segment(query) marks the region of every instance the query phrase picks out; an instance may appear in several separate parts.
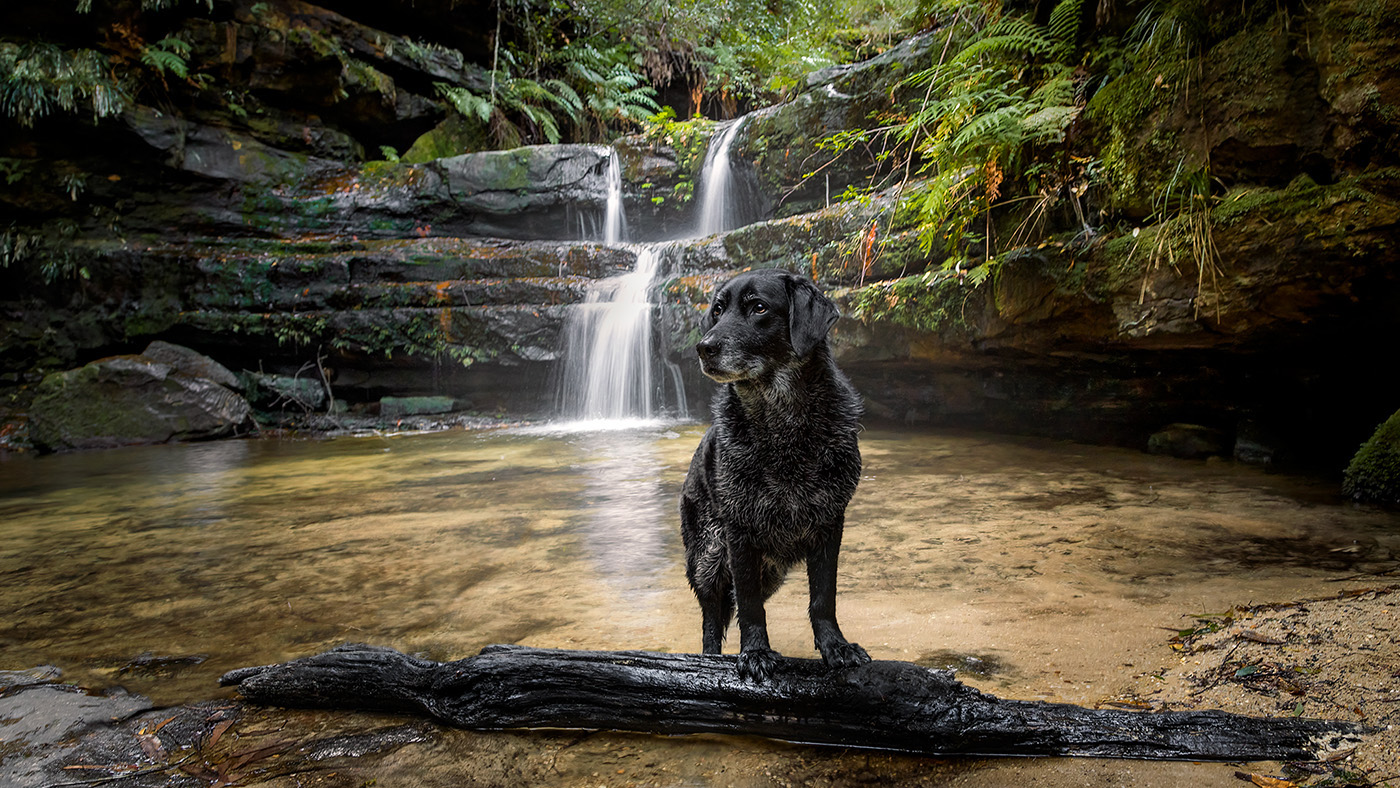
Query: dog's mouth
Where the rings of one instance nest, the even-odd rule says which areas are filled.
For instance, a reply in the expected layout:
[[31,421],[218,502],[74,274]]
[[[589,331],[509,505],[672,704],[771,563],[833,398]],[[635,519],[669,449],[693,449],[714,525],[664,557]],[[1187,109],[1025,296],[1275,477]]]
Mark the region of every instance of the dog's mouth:
[[701,357],[700,363],[703,374],[712,380],[718,383],[727,383],[739,380],[744,379],[745,375],[737,371],[725,368],[714,361]]
[[734,359],[722,355],[709,358],[702,356],[700,360],[702,372],[709,378],[718,383],[730,383],[754,379],[761,374],[762,370],[751,363],[734,363]]

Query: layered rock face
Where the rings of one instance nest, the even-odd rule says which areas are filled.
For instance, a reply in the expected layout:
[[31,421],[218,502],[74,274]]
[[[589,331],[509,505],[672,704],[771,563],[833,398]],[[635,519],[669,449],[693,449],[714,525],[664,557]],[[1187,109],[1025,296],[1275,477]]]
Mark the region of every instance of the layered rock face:
[[[1400,312],[1394,239],[1400,217],[1395,20],[1339,0],[1292,15],[1286,25],[1248,24],[1210,45],[1191,84],[1207,113],[1183,113],[1158,74],[1139,68],[1097,88],[1063,144],[1114,171],[1114,185],[1082,194],[1080,215],[1051,219],[1067,232],[1001,257],[991,277],[949,267],[912,232],[898,187],[839,203],[844,189],[881,184],[883,160],[860,146],[835,157],[822,143],[831,133],[875,124],[872,112],[924,94],[903,80],[940,58],[945,41],[936,34],[915,37],[868,63],[817,72],[791,101],[746,116],[733,143],[733,164],[760,221],[723,235],[675,242],[658,285],[664,356],[687,371],[702,309],[715,282],[744,267],[781,266],[813,275],[848,313],[833,334],[840,361],[865,393],[872,419],[994,429],[1139,445],[1174,423],[1205,428],[1241,460],[1336,468],[1397,404],[1371,377]],[[391,396],[443,396],[497,413],[549,415],[563,324],[593,280],[630,270],[636,250],[600,245],[609,159],[617,156],[632,238],[653,241],[690,235],[708,128],[690,127],[678,137],[627,137],[610,146],[559,145],[463,154],[433,97],[432,82],[479,87],[480,70],[383,30],[366,6],[237,2],[186,31],[193,42],[247,80],[247,119],[224,106],[136,107],[93,128],[56,122],[4,134],[5,155],[66,162],[0,189],[0,199],[25,221],[70,216],[65,243],[45,260],[1,268],[0,354],[12,383],[166,338],[205,351],[231,367],[291,375],[309,365],[324,371],[335,396],[359,403]],[[1152,197],[1183,167],[1207,168],[1221,195],[1192,224],[1150,218]],[[1006,247],[1025,214],[1009,209],[990,229]],[[66,168],[89,172],[83,192],[53,196]],[[365,161],[381,144],[419,152],[400,161]],[[1199,266],[1190,244],[1209,242],[1213,263]],[[708,384],[692,374],[690,402],[704,402]]]

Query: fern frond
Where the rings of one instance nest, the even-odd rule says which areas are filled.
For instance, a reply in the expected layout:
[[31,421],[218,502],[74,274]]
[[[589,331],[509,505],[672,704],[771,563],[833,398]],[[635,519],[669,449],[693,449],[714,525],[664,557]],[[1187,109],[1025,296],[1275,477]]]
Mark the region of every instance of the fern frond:
[[542,107],[526,104],[522,104],[519,109],[522,115],[538,127],[549,143],[554,144],[559,142],[561,137],[557,122],[552,113]]
[[1023,137],[1038,142],[1061,142],[1064,138],[1065,130],[1081,114],[1082,108],[1075,106],[1050,106],[1042,109],[1022,119],[1021,122]]
[[1034,104],[1042,109],[1055,106],[1066,106],[1074,104],[1075,89],[1069,70],[1066,69],[1043,83],[1032,92],[1030,99]]
[[968,269],[966,273],[966,281],[969,286],[973,287],[977,287],[990,278],[994,267],[993,263],[984,263],[984,264]]
[[1082,15],[1083,0],[1061,0],[1052,11],[1048,25],[1049,36],[1057,52],[1067,57],[1076,47],[1080,33],[1080,26]]
[[1024,115],[1024,107],[1020,105],[1011,105],[977,115],[960,130],[949,146],[952,152],[961,153],[976,149],[985,149],[997,147],[1009,147],[1019,144],[1022,139],[1022,126],[1021,121]]
[[478,96],[468,89],[439,82],[434,84],[439,94],[451,104],[458,113],[465,117],[474,117],[484,124],[489,122],[494,110],[492,102],[487,98]]
[[145,64],[154,68],[163,75],[167,71],[182,79],[186,77],[188,72],[185,60],[175,53],[153,47],[148,47],[142,51],[141,61]]
[[584,103],[577,91],[569,84],[559,79],[548,79],[543,83],[546,88],[552,90],[554,102],[567,111],[571,118],[577,120],[577,113],[583,109]]
[[1018,17],[1006,17],[984,30],[984,34],[960,51],[949,63],[956,65],[987,59],[1005,59],[1026,54],[1047,54],[1053,51],[1055,45],[1047,36],[1044,30],[1026,19]]

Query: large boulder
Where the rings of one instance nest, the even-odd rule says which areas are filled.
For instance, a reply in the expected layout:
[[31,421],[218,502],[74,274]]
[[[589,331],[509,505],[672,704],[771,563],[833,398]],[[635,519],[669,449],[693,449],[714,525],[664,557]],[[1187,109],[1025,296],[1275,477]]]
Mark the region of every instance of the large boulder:
[[206,379],[235,391],[243,391],[243,385],[238,376],[221,364],[208,357],[189,348],[167,342],[157,340],[152,342],[142,351],[141,355],[158,362],[169,365],[177,371],[193,377]]
[[228,436],[250,423],[251,408],[245,398],[212,380],[183,373],[170,365],[142,355],[124,355],[101,359],[80,368],[48,375],[39,386],[30,413],[30,433],[35,445],[43,450],[109,447]]

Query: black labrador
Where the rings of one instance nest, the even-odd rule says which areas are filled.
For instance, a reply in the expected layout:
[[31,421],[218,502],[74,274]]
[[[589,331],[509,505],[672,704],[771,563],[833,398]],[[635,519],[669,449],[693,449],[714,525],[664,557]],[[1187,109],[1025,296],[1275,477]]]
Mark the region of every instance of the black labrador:
[[761,682],[771,676],[779,655],[769,647],[764,605],[796,563],[807,562],[810,598],[809,611],[816,646],[829,666],[846,667],[870,662],[864,649],[842,636],[835,613],[837,565],[846,509],[859,481],[861,466],[857,437],[862,409],[859,395],[833,362],[826,335],[837,319],[837,308],[808,279],[780,270],[770,269],[741,274],[716,291],[704,321],[705,335],[697,346],[703,373],[722,385],[713,402],[713,423],[694,454],[679,504],[688,578],[703,613],[703,652],[720,654],[727,626],[737,610],[741,646],[737,667],[741,676]]

